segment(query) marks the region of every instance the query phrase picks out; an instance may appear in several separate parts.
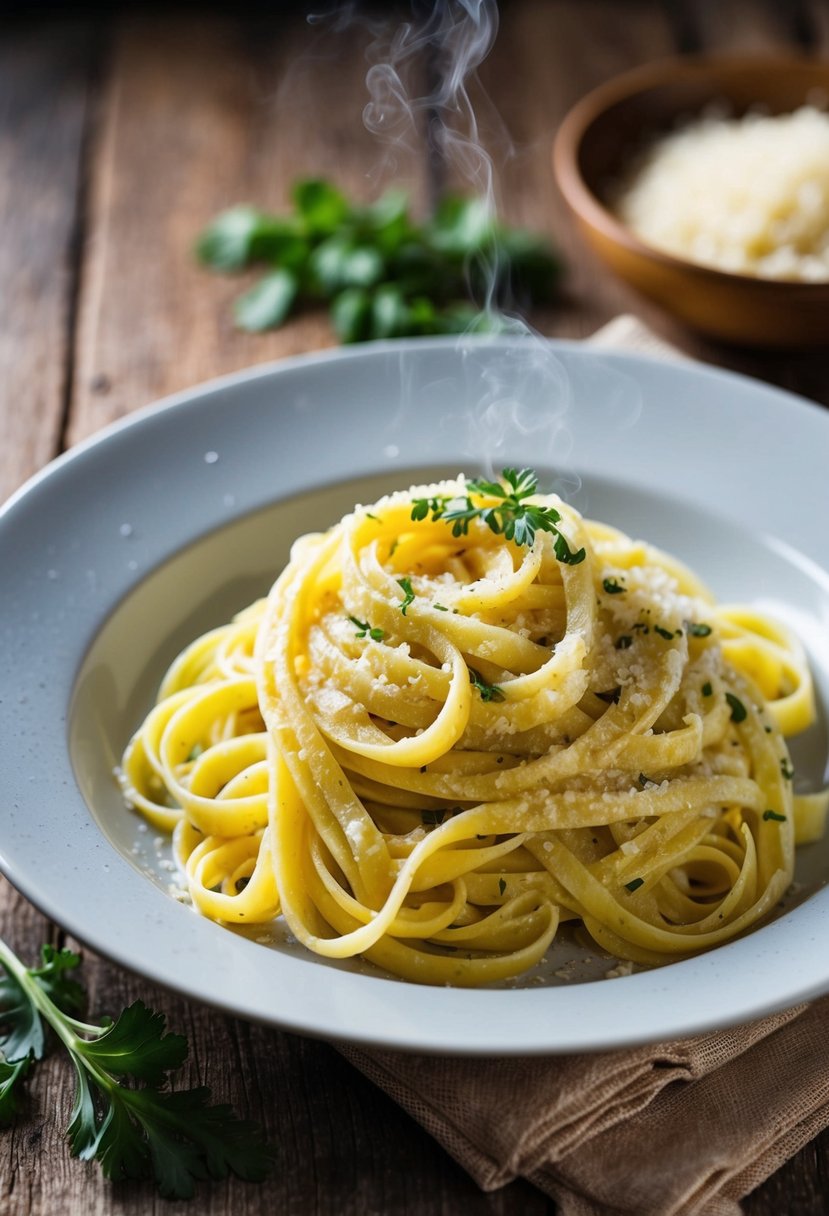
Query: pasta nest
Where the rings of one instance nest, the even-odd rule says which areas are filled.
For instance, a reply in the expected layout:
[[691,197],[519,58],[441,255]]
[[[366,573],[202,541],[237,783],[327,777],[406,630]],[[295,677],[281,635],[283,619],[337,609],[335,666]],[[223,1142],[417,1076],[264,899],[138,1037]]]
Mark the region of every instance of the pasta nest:
[[[785,737],[807,727],[814,716],[812,685],[802,647],[787,629],[747,607],[717,605],[696,576],[673,558],[604,524],[588,521],[553,495],[536,495],[531,502],[558,515],[558,525],[519,545],[483,515],[497,501],[459,479],[395,494],[355,510],[327,532],[301,537],[269,596],[192,643],[167,671],[156,704],[127,747],[119,773],[125,797],[158,828],[174,832],[174,849],[196,909],[231,926],[262,924],[282,915],[292,935],[311,951],[337,960],[359,955],[400,978],[435,984],[482,985],[517,976],[541,961],[564,920],[616,957],[647,966],[680,959],[740,934],[773,911],[792,881],[795,840],[820,834],[826,797],[794,798]],[[477,510],[462,531],[416,505],[465,499]],[[573,561],[556,556],[559,536]]]

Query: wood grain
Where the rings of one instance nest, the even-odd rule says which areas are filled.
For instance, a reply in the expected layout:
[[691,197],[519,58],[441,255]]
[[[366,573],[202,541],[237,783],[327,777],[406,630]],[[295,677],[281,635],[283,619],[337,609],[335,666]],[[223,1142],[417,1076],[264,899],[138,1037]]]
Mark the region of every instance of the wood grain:
[[59,451],[67,388],[75,275],[74,235],[77,227],[81,160],[93,40],[84,28],[57,26],[45,30],[11,29],[0,41],[0,278],[0,379],[4,407],[0,413],[0,501]]

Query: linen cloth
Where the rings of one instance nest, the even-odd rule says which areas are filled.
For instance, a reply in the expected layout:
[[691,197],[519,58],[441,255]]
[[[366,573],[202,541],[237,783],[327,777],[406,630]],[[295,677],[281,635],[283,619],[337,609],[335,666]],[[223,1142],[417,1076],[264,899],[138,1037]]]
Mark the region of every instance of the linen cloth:
[[[736,1216],[740,1200],[829,1124],[829,1002],[828,998],[741,1026],[684,1040],[611,1052],[550,1057],[481,1059],[419,1056],[338,1045],[340,1051],[426,1128],[485,1190],[494,1190],[522,1175],[555,1199],[562,1216]],[[619,317],[590,339],[591,345],[636,350],[660,357],[684,357],[631,317]]]

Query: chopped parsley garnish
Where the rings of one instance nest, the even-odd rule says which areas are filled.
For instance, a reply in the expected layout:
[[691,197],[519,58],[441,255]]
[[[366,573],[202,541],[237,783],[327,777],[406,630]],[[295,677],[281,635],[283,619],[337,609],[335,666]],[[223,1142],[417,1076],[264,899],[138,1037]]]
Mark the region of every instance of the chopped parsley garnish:
[[505,699],[503,690],[500,686],[487,683],[480,674],[474,668],[469,668],[470,681],[473,686],[478,691],[482,701],[489,702],[499,702]]
[[726,699],[731,709],[731,720],[737,724],[745,720],[747,716],[747,711],[742,701],[730,692],[725,692]]
[[397,549],[400,543],[399,538],[395,538],[392,542],[389,549],[389,559],[393,556]]
[[781,759],[780,766],[781,774],[785,780],[791,780],[794,776],[794,769],[785,758]]
[[672,640],[675,636],[674,632],[666,629],[658,625],[654,625],[654,631],[666,640]]
[[356,638],[361,639],[367,636],[372,640],[377,641],[381,641],[385,636],[384,630],[378,627],[372,627],[369,623],[361,621],[357,617],[349,616],[348,619],[356,628]]
[[710,681],[706,681],[702,686],[701,692],[704,697],[710,697],[713,693],[713,687]]
[[401,613],[405,616],[408,606],[415,600],[415,595],[411,585],[411,581],[407,576],[396,580],[404,593],[404,598],[400,606]]
[[627,589],[614,578],[604,578],[602,584],[604,590],[606,594],[610,595],[623,594]]
[[[561,517],[555,508],[525,501],[537,492],[538,478],[532,470],[505,468],[502,472],[502,483],[481,479],[470,480],[467,484],[468,494],[455,496],[435,496],[413,500],[411,520],[422,521],[430,515],[433,521],[442,520],[452,525],[452,533],[454,537],[467,536],[471,521],[480,520],[494,533],[523,546],[532,546],[538,531],[547,531],[555,536],[554,546],[557,559],[564,564],[573,565],[581,563],[587,554],[584,547],[574,552],[558,527]],[[474,504],[472,496],[496,498],[498,503],[484,506]]]
[[142,1179],[153,1181],[164,1199],[190,1199],[197,1180],[226,1178],[231,1172],[245,1179],[260,1181],[268,1172],[273,1158],[256,1124],[238,1120],[228,1105],[209,1105],[210,1092],[208,1088],[167,1089],[168,1075],[180,1069],[189,1049],[184,1036],[165,1032],[165,1017],[136,1000],[113,1021],[91,1024],[73,1017],[83,1003],[84,990],[71,974],[80,964],[80,955],[45,944],[39,966],[29,968],[0,940],[0,1121],[14,1116],[23,1079],[46,1053],[46,1027],[51,1028],[73,1061],[76,1086],[75,1099],[67,1132],[72,1155],[87,1161],[97,1158],[106,1177],[113,1180]]
[[500,894],[503,895],[505,891],[507,886],[506,881],[502,878],[500,878],[498,884]]
[[616,639],[614,645],[617,650],[626,650],[632,645],[633,639],[631,635],[622,635]]
[[625,884],[626,889],[630,892],[634,892],[644,884],[644,878],[638,877]]
[[709,624],[686,621],[686,627],[689,634],[694,637],[708,637],[712,632],[712,628]]
[[764,821],[772,820],[781,822],[786,821],[786,815],[775,811],[771,809],[767,809],[763,813],[762,817]]
[[438,610],[444,612],[448,612],[448,608],[440,603],[435,602],[432,606],[435,610]]
[[367,518],[371,520],[376,522],[380,522],[379,517],[376,515],[366,510],[365,514]]

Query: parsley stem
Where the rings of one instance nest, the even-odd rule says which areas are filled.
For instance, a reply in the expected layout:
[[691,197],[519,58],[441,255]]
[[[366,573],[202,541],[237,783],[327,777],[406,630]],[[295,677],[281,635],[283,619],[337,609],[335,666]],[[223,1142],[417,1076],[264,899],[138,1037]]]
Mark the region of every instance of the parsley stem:
[[0,937],[0,964],[15,980],[42,1016],[70,1051],[75,1052],[79,1044],[83,1044],[84,1040],[74,1033],[75,1029],[84,1035],[99,1037],[109,1028],[81,1022],[61,1010],[43,990],[31,973],[20,961],[5,941]]

